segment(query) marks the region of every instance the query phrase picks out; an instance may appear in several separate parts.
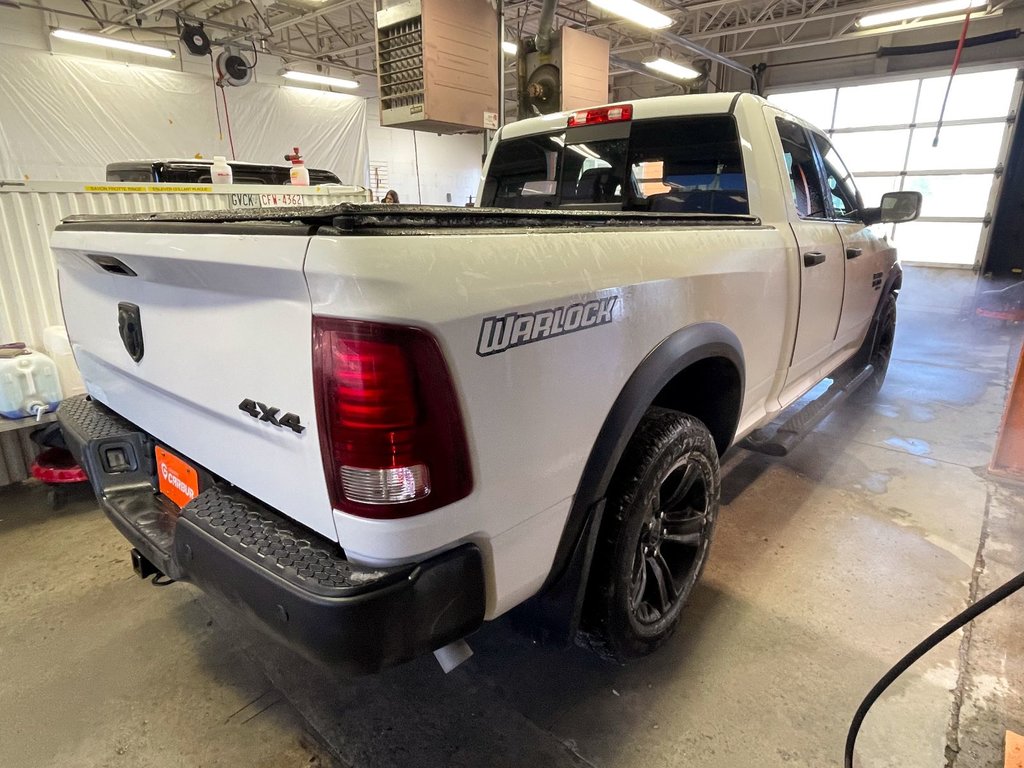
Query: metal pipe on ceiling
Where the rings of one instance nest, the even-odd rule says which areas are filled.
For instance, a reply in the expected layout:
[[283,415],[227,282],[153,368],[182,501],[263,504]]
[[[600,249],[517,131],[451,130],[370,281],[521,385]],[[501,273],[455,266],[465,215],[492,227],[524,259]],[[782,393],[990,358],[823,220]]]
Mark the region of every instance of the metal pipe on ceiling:
[[668,31],[658,31],[655,35],[665,41],[689,51],[701,57],[709,59],[732,69],[740,72],[749,77],[756,90],[756,80],[750,68],[733,59],[712,50],[681,36]]
[[538,30],[536,37],[536,46],[538,51],[545,54],[549,52],[551,48],[551,41],[554,30],[554,14],[559,0],[544,0],[540,15]]

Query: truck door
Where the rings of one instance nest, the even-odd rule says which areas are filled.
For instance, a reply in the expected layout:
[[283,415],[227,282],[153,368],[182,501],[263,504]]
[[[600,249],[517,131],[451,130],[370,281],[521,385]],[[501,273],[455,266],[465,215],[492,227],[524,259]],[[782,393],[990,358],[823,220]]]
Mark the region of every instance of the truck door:
[[842,239],[845,264],[845,285],[841,316],[834,351],[859,345],[865,334],[880,296],[882,275],[887,275],[893,259],[890,249],[858,218],[863,204],[850,173],[829,140],[823,134],[811,133],[820,158],[833,220]]
[[822,364],[832,351],[840,321],[845,279],[845,257],[840,233],[830,218],[830,212],[818,164],[807,132],[804,127],[781,116],[775,118],[780,141],[778,148],[785,164],[791,198],[790,224],[797,242],[800,274],[800,301],[798,327],[786,385],[792,385]]

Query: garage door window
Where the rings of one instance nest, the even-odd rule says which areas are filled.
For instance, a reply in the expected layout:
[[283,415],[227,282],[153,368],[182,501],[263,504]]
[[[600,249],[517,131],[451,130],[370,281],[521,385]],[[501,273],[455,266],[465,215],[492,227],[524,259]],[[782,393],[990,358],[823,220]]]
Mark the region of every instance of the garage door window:
[[879,232],[893,237],[903,259],[912,262],[973,265],[984,248],[988,228],[983,224],[998,191],[997,169],[1005,160],[1017,70],[999,70],[957,74],[953,81],[937,147],[932,144],[949,77],[941,76],[769,95],[770,102],[824,129],[855,175],[864,206],[877,206],[884,191],[920,190],[924,197],[921,219],[910,224],[878,226]]

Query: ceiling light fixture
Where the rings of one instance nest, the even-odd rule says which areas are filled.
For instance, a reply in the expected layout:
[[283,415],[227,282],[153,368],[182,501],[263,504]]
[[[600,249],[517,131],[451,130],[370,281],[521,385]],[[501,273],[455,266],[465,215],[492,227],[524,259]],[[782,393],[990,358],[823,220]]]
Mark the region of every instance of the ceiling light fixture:
[[963,12],[975,8],[986,5],[988,0],[944,0],[939,2],[917,5],[885,12],[863,16],[856,23],[859,28],[873,27],[925,17],[945,15]]
[[122,40],[105,36],[89,34],[62,29],[55,29],[50,32],[53,37],[74,42],[111,48],[144,55],[165,58],[174,58],[176,54],[171,50]]
[[517,55],[518,47],[516,43],[511,41],[503,41],[501,44],[502,49],[505,54],[515,56],[513,55]]
[[671,18],[647,6],[633,0],[590,0],[590,4],[641,26],[652,29],[663,29],[671,26],[673,22]]
[[699,77],[701,73],[695,69],[663,58],[657,58],[643,62],[645,66],[650,69],[674,78],[684,80],[691,80]]
[[287,79],[307,83],[330,86],[348,89],[354,89],[359,87],[359,83],[355,81],[346,79],[292,70],[285,70],[282,76]]

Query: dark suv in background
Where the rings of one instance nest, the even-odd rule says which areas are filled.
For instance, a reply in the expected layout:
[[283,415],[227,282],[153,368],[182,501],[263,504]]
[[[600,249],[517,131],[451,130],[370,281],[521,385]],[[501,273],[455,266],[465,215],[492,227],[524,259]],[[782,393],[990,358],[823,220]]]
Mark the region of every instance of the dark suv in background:
[[[193,183],[209,184],[212,180],[210,171],[213,161],[204,159],[185,160],[143,160],[110,163],[106,167],[106,182],[144,182]],[[290,165],[277,165],[230,161],[234,184],[290,185]],[[337,175],[325,170],[309,168],[310,185],[342,184]]]

